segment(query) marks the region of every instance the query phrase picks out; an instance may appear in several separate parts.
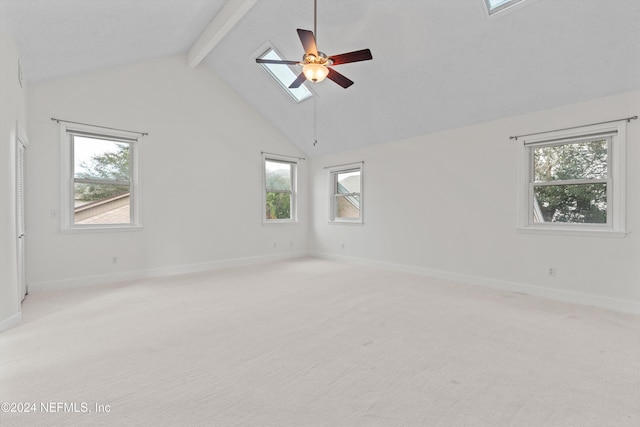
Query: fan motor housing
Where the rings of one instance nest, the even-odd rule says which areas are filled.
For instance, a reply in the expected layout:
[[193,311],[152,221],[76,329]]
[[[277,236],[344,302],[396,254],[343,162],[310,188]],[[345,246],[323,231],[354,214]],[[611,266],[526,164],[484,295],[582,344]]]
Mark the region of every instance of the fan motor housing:
[[333,64],[333,60],[326,55],[322,52],[318,52],[317,56],[313,54],[307,54],[303,55],[302,64],[316,64],[320,65],[329,66]]

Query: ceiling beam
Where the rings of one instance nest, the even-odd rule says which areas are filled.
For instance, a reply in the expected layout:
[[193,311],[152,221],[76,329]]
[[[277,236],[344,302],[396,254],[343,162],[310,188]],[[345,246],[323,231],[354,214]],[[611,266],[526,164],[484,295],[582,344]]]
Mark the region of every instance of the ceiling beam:
[[222,39],[257,2],[257,0],[227,0],[218,14],[212,20],[205,29],[198,39],[193,45],[188,52],[187,57],[189,67],[194,68],[201,62]]

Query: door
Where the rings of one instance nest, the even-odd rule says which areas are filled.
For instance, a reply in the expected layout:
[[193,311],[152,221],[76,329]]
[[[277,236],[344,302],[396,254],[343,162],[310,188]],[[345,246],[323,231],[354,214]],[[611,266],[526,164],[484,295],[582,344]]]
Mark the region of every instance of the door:
[[17,264],[18,292],[20,299],[23,300],[27,293],[25,270],[25,227],[24,190],[24,176],[25,154],[25,145],[19,138],[17,142],[16,159],[16,198],[17,238]]

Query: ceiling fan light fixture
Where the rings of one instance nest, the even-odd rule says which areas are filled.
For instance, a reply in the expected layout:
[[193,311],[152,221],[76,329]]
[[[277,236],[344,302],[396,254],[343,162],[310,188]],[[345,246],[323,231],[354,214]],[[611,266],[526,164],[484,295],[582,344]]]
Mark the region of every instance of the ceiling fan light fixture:
[[315,83],[320,82],[325,79],[329,72],[328,68],[324,65],[313,63],[303,65],[303,72],[306,78],[311,81]]

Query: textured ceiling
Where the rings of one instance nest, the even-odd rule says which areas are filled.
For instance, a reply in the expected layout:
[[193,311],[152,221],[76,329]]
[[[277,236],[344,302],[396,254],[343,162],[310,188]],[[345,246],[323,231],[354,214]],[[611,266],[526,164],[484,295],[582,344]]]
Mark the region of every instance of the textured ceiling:
[[0,0],[0,28],[12,35],[17,45],[27,80],[32,82],[46,80],[98,69],[137,62],[158,57],[173,55],[186,52],[222,6],[226,0]]
[[[204,62],[309,156],[360,147],[524,113],[640,88],[640,0],[526,0],[514,8],[489,17],[481,0],[318,0],[318,48],[329,55],[370,47],[374,61],[340,65],[335,68],[356,82],[346,91],[329,80],[310,86],[317,95],[318,143],[314,148],[313,100],[295,104],[253,60],[268,41],[288,59],[301,59],[302,49],[295,28],[313,29],[313,0],[260,0],[205,58]],[[40,80],[187,51],[225,2],[221,0],[0,0],[3,27],[16,39],[28,80]],[[603,111],[603,120],[611,118]]]

